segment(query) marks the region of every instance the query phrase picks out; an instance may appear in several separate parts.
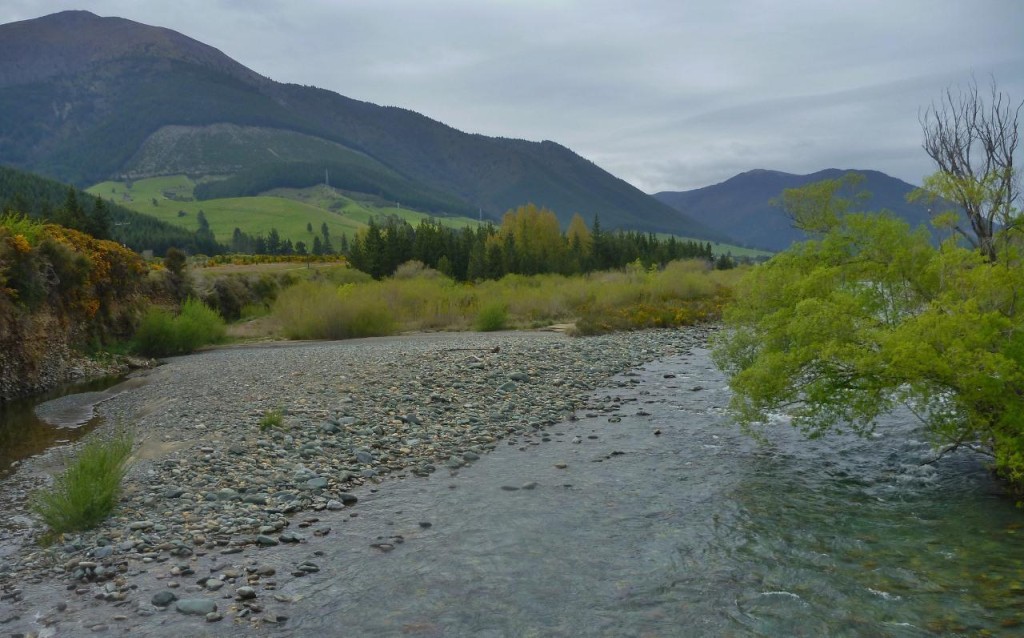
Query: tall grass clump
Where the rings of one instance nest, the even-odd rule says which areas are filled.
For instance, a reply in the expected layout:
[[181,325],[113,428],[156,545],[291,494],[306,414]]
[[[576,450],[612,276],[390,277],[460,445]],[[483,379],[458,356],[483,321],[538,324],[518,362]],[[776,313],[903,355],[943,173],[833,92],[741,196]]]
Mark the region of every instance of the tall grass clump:
[[190,353],[202,346],[220,342],[224,337],[226,329],[224,320],[217,312],[199,300],[189,298],[182,306],[181,311],[176,317],[161,308],[151,308],[144,317],[135,334],[136,351],[146,356],[167,356]]
[[94,439],[85,445],[61,475],[57,476],[52,487],[38,492],[33,497],[31,507],[43,520],[54,534],[93,528],[111,514],[117,504],[133,444],[132,436],[126,432],[122,432],[110,439]]
[[281,427],[283,424],[283,411],[280,409],[273,409],[264,413],[259,422],[259,427],[260,431],[265,431],[274,428]]

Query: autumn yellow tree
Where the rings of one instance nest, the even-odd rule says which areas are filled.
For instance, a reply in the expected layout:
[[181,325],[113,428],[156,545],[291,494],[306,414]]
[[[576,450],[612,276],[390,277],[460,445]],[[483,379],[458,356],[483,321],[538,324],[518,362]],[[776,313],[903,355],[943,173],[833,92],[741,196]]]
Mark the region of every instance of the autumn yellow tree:
[[566,233],[571,268],[575,272],[581,272],[585,270],[593,252],[593,237],[582,216],[576,212],[571,220]]
[[542,272],[558,272],[565,260],[566,243],[561,231],[557,217],[551,210],[529,203],[505,214],[497,238],[503,245],[511,248],[515,255],[516,262],[510,270],[524,274],[534,274]]

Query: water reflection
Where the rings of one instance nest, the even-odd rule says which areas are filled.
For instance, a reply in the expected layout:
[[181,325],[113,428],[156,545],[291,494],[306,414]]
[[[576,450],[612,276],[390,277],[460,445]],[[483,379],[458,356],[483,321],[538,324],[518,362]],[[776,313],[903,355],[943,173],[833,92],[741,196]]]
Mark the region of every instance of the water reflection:
[[[36,414],[36,408],[46,402],[73,394],[102,391],[112,387],[122,381],[124,377],[108,376],[82,383],[63,386],[41,395],[26,399],[0,403],[0,478],[10,474],[14,463],[39,453],[53,446],[79,439],[94,428],[100,421],[90,417],[91,409],[79,427],[55,427],[42,419]],[[84,414],[79,410],[78,415]]]

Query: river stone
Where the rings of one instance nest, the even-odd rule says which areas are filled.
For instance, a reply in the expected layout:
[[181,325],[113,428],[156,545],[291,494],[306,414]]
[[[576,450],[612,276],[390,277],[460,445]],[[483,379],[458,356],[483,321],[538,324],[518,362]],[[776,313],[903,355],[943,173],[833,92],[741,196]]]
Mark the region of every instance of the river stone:
[[279,544],[277,540],[272,537],[262,534],[257,536],[256,541],[258,545],[265,546],[275,546]]
[[358,451],[355,456],[357,461],[362,464],[372,464],[374,460],[373,454],[365,451]]
[[256,598],[257,594],[253,587],[249,586],[243,586],[236,589],[236,596],[238,600],[250,600]]
[[305,482],[306,489],[315,490],[320,490],[326,488],[328,485],[328,480],[323,477],[317,477],[309,479]]
[[304,537],[294,532],[288,531],[282,533],[279,537],[279,542],[292,543],[298,543],[305,539]]
[[211,578],[206,581],[205,586],[207,590],[212,591],[216,591],[223,587],[225,581],[215,578]]
[[178,599],[177,595],[175,593],[168,591],[162,591],[152,595],[151,602],[154,606],[165,607]]
[[216,602],[210,599],[202,598],[197,599],[180,599],[175,603],[175,607],[178,612],[188,615],[199,615],[204,616],[210,613],[217,611],[217,607]]
[[359,500],[355,495],[345,492],[343,492],[338,495],[338,499],[346,506],[350,506],[355,504]]

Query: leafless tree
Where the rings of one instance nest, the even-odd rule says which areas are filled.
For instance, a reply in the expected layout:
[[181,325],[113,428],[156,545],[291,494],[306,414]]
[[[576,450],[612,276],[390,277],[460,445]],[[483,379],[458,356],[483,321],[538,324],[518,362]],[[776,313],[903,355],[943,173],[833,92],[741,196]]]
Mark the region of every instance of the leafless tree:
[[923,148],[938,166],[939,174],[926,188],[938,186],[939,195],[962,206],[971,226],[971,233],[958,226],[957,230],[993,262],[997,257],[996,235],[999,230],[1008,230],[1021,221],[1015,210],[1020,190],[1013,164],[1019,138],[1018,122],[1024,101],[1015,105],[1007,94],[999,91],[993,79],[988,100],[980,93],[976,82],[972,80],[966,89],[948,89],[939,101],[933,103],[918,116],[924,133]]

